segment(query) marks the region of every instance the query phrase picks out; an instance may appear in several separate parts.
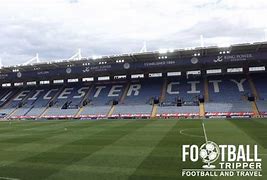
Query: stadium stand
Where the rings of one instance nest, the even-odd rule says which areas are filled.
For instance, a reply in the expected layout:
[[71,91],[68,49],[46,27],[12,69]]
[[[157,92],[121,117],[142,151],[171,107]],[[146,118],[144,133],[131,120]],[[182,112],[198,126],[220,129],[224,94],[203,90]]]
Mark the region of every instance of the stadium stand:
[[251,91],[248,84],[248,80],[243,76],[238,75],[232,76],[234,75],[230,76],[225,76],[209,77],[208,79],[209,87],[208,92],[209,90],[209,101],[205,103],[206,111],[206,112],[211,113],[218,112],[216,113],[237,112],[250,113],[252,112],[251,105],[247,98]]
[[[267,44],[262,44],[258,46],[243,45],[232,47],[230,52],[214,48],[201,49],[206,53],[201,57],[196,57],[193,50],[183,50],[167,53],[163,56],[156,52],[137,55],[127,55],[123,56],[127,62],[117,60],[117,56],[108,61],[115,61],[109,64],[102,59],[96,60],[85,59],[73,62],[69,61],[58,63],[55,67],[54,63],[42,65],[45,69],[33,71],[31,66],[27,66],[22,69],[18,66],[15,73],[12,68],[4,68],[0,75],[0,80],[2,84],[0,95],[0,114],[2,118],[94,118],[147,118],[160,117],[164,118],[173,117],[204,117],[223,116],[227,117],[238,116],[267,116],[267,77],[264,64],[267,56]],[[244,66],[244,62],[252,62],[254,66],[264,66],[261,72],[250,72],[248,63]],[[231,63],[238,67],[242,67],[240,72],[228,72]],[[207,70],[220,68],[221,72],[208,74]],[[109,79],[101,80],[97,79],[103,75],[108,75]],[[29,85],[25,82],[36,80],[37,84]],[[55,79],[62,79],[62,83],[54,83]],[[114,78],[121,74],[125,74],[124,78]],[[71,78],[76,78],[75,81],[67,82]],[[196,73],[187,73],[191,70],[195,71],[197,69]],[[15,86],[19,82],[23,82],[21,86]],[[6,86],[5,82],[10,82],[10,86]],[[242,50],[250,47],[252,50]],[[49,83],[39,83],[44,80]],[[91,81],[87,77],[92,76]],[[173,75],[168,75],[169,71]]]
[[150,117],[151,112],[154,99],[159,97],[162,84],[162,78],[151,78],[153,79],[134,81],[130,82],[129,85],[128,89],[126,89],[126,95],[123,100],[120,100],[118,105],[115,108],[115,110],[112,117],[125,117],[129,116],[130,117],[134,116],[145,117]]
[[165,92],[164,98],[161,98],[161,101],[159,106],[157,115],[158,117],[163,116],[175,116],[178,114],[190,114],[199,115],[199,106],[198,102],[199,96],[201,96],[204,92],[203,86],[203,82],[200,77],[196,76],[196,77],[187,78],[183,77],[169,78],[167,80],[167,86]]
[[[41,86],[24,88],[17,90],[17,92],[11,99],[7,99],[1,110],[1,113],[9,114],[9,116],[14,118],[23,117],[41,117],[45,118],[66,117],[78,118],[95,117],[107,117],[113,105],[115,110],[109,116],[113,118],[136,117],[150,117],[154,103],[158,105],[156,117],[163,117],[190,116],[199,116],[199,98],[205,96],[204,79],[199,76],[191,77],[192,78],[179,76],[167,78],[167,83],[164,87],[164,82],[163,78],[141,79],[127,82],[127,81],[116,83],[116,81],[92,84],[76,83],[60,86],[55,85],[49,86]],[[248,100],[248,96],[251,92],[247,79],[244,75],[224,76],[220,75],[218,76],[212,76],[208,77],[208,100],[205,104],[206,113],[219,113],[252,113],[251,103]],[[257,102],[260,111],[266,108],[265,94],[261,93],[261,99]],[[257,79],[255,85],[261,84],[260,89],[264,89],[261,82],[261,77],[256,75],[252,79]],[[6,88],[1,95],[2,98],[9,93]]]
[[125,83],[117,83],[115,84],[111,82],[107,82],[105,83],[99,83],[93,86],[90,93],[88,95],[84,100],[84,106],[80,112],[78,117],[89,117],[93,116],[100,117],[107,117],[109,111],[114,102],[118,102],[122,95],[122,93],[125,87]]
[[[143,79],[121,83],[111,82],[92,84],[75,83],[62,86],[52,85],[54,86],[46,86],[28,87],[10,91],[4,88],[1,94],[2,104],[1,112],[15,118],[20,117],[46,117],[44,118],[63,117],[107,117],[113,105],[115,110],[110,114],[110,117],[150,117],[154,103],[158,104],[157,113],[157,117],[168,117],[188,115],[195,116],[199,116],[199,98],[205,94],[204,83],[204,79],[200,77],[173,77],[167,78],[167,83],[165,87],[163,78]],[[217,76],[212,76],[208,77],[208,99],[205,103],[205,109],[207,114],[212,113],[252,113],[251,103],[248,101],[248,97],[251,92],[248,81],[244,75],[224,76],[221,75]],[[261,82],[263,78],[261,74],[253,74],[252,78],[259,93],[260,97],[257,103],[259,109],[262,113],[266,111],[266,86]],[[164,94],[161,94],[163,90]]]

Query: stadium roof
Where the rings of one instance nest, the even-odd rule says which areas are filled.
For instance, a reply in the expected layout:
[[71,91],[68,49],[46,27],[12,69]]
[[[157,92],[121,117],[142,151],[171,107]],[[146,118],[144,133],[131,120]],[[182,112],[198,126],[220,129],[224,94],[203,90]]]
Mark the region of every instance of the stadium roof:
[[144,62],[154,61],[162,59],[176,59],[195,56],[206,56],[224,54],[250,53],[255,52],[267,52],[267,42],[254,42],[256,43],[236,44],[232,45],[228,47],[220,47],[216,46],[202,47],[189,48],[181,49],[167,49],[150,52],[136,53],[125,54],[117,55],[93,57],[82,58],[78,60],[76,59],[62,60],[58,60],[43,62],[34,63],[27,65],[2,66],[1,73],[7,73],[14,72],[14,70],[22,72],[26,71],[41,70],[54,69],[62,67],[68,67],[90,65],[98,65],[102,63],[107,64],[113,64],[121,61],[126,62],[132,62],[137,61]]

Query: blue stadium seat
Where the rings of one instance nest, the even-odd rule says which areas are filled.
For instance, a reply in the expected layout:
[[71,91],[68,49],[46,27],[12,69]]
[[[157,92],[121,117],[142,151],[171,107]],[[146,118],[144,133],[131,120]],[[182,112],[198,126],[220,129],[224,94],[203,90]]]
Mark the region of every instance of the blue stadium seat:
[[[80,83],[75,83],[64,85],[48,85],[30,86],[23,88],[2,88],[0,95],[0,104],[2,105],[0,113],[12,114],[12,116],[33,116],[38,117],[45,112],[44,116],[73,116],[78,115],[82,116],[93,115],[107,116],[113,104],[115,107],[112,115],[117,116],[123,114],[140,114],[151,115],[154,99],[160,99],[161,93],[165,91],[162,90],[164,82],[164,78],[150,78],[133,80],[128,82],[124,81],[99,82],[90,84]],[[247,100],[248,94],[251,94],[249,83],[244,75],[223,75],[218,76],[212,76],[208,77],[209,101],[205,102],[205,109],[207,113],[218,112],[252,112],[252,108],[251,103]],[[181,76],[179,77],[168,77],[167,82],[166,93],[164,97],[163,102],[159,102],[157,115],[166,114],[199,113],[198,98],[204,95],[204,79],[197,76],[188,78]],[[263,81],[266,75],[256,74],[252,74],[252,78],[259,93],[261,98],[257,102],[259,111],[266,112],[267,106],[266,100],[267,98],[267,85]],[[182,99],[182,107],[177,106],[177,99]],[[79,110],[82,106],[82,111]]]

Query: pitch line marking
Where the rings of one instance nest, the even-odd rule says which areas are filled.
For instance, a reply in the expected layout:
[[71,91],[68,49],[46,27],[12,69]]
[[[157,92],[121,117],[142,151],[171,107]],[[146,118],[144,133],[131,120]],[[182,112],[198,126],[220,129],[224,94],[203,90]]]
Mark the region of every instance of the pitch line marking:
[[[206,143],[207,142],[207,138],[205,126],[203,121],[202,123],[203,130],[204,134]],[[258,155],[263,155],[263,156],[267,155],[266,153],[262,153],[264,154],[260,154]],[[227,154],[226,152],[225,154]],[[252,155],[254,155],[253,153]],[[202,135],[202,137],[203,137],[203,136]]]
[[200,129],[198,128],[186,128],[188,129],[184,129],[180,130],[180,134],[191,137],[196,137],[201,138],[204,137],[200,135],[196,135],[183,132],[191,129]]
[[205,127],[204,122],[202,122],[202,126],[204,134],[205,139],[206,143],[208,141],[207,138]]
[[16,178],[2,177],[0,177],[0,180],[19,180],[21,179]]

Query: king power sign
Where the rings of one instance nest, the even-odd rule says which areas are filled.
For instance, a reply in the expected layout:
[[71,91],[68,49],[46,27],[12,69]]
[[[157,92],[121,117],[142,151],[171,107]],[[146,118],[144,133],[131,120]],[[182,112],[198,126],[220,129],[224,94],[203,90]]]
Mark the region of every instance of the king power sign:
[[216,63],[225,62],[230,62],[241,61],[245,61],[250,60],[254,58],[253,54],[238,54],[236,55],[221,55],[216,57],[216,58],[212,61]]

